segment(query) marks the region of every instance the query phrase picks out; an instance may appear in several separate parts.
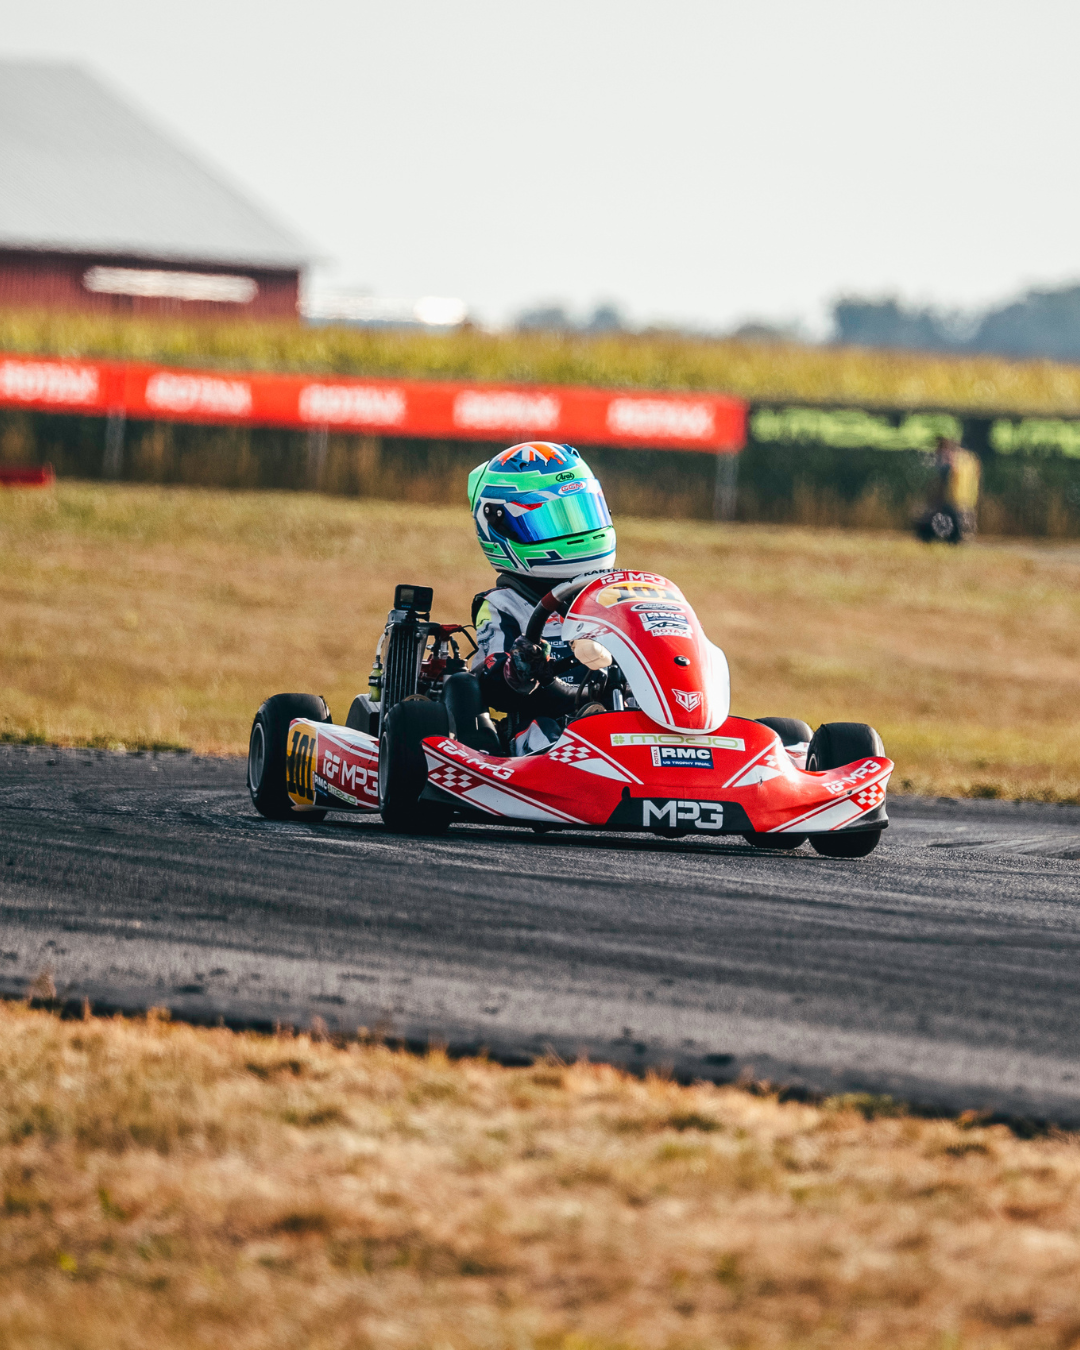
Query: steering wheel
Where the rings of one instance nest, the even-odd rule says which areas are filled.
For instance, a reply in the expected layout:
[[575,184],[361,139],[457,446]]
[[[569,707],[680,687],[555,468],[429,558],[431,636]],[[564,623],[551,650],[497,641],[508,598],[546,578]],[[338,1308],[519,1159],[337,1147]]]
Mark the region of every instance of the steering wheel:
[[543,597],[535,607],[528,621],[525,631],[525,636],[535,642],[541,641],[543,631],[549,618],[556,613],[565,616],[572,602],[577,596],[600,573],[585,573],[555,587]]
[[[533,642],[541,642],[544,628],[552,614],[564,616],[575,598],[600,573],[586,573],[558,585],[545,595],[535,607],[526,625],[525,636]],[[612,666],[598,670],[590,670],[577,689],[575,710],[579,710],[589,702],[601,698],[607,690],[611,671],[616,668]]]

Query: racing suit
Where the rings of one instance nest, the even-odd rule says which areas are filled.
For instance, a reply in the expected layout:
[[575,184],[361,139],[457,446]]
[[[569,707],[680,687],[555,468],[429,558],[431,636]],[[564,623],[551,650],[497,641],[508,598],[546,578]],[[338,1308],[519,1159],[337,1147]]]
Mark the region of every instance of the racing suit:
[[554,719],[574,713],[577,703],[577,687],[588,671],[574,660],[572,650],[561,640],[561,618],[553,613],[542,634],[549,653],[547,657],[524,638],[525,629],[536,604],[559,581],[551,579],[531,579],[501,571],[495,587],[474,597],[473,612],[478,648],[471,663],[471,673],[479,679],[483,704],[510,715],[515,754],[541,749],[559,737],[560,729]]

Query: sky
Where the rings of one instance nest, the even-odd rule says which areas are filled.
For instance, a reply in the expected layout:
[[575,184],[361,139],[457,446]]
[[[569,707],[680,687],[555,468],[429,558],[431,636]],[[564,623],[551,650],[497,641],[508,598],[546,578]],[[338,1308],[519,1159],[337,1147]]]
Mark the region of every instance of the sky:
[[1080,45],[1080,6],[1055,0],[757,0],[546,0],[542,5],[510,0],[182,0],[2,0],[0,54],[75,62],[91,70],[309,240],[322,262],[313,277],[320,287],[361,287],[383,296],[460,295],[488,323],[504,322],[524,306],[558,301],[578,312],[614,300],[635,323],[668,322],[721,330],[752,318],[824,332],[831,303],[839,294],[888,295],[949,307],[982,307],[1033,286],[1080,279],[1080,186],[1075,61]]

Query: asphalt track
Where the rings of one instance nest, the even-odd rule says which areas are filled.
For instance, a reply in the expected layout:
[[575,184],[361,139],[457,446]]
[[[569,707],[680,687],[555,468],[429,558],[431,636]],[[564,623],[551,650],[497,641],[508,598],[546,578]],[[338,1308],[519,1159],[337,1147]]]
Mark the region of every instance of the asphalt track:
[[938,1109],[979,1109],[1080,1127],[1080,807],[891,797],[892,827],[869,860],[842,861],[753,850],[742,843],[457,826],[438,840],[390,836],[376,818],[331,817],[320,827],[266,822],[252,812],[239,760],[0,747],[0,992],[21,997],[34,977],[49,970],[64,999],[88,998],[99,1010],[170,1006],[176,1015],[231,1024],[305,1026],[317,1015],[333,1029],[377,1031],[413,1042],[442,1041],[456,1048],[484,1046],[510,1060],[546,1050],[727,1081],[744,1075],[821,1092],[872,1091]]

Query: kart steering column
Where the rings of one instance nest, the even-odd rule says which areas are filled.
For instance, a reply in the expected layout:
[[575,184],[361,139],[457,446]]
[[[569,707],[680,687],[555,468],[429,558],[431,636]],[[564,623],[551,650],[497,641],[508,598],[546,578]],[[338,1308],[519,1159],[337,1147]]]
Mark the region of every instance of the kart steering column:
[[555,612],[564,616],[573,600],[598,574],[588,573],[574,578],[560,584],[544,595],[534,609],[528,621],[524,636],[535,642],[541,641],[543,631],[550,616]]

